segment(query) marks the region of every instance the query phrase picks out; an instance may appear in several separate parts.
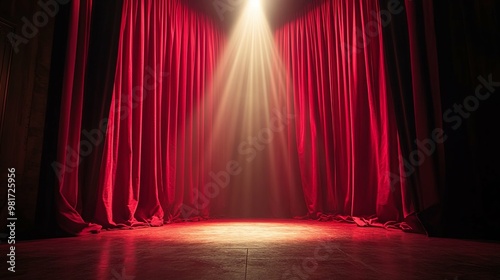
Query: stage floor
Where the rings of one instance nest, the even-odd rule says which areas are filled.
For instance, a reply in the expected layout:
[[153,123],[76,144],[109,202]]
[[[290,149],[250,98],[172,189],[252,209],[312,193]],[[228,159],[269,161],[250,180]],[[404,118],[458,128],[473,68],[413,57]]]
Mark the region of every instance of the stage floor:
[[[16,273],[9,273],[5,262],[1,266],[0,279],[117,279],[272,279],[451,279],[500,279],[500,244],[475,241],[433,238],[429,238],[424,235],[405,233],[398,230],[387,230],[379,228],[361,228],[352,224],[295,220],[212,220],[208,221],[172,224],[157,228],[146,228],[127,230],[104,231],[98,234],[72,238],[65,238],[18,242],[16,246]],[[0,250],[4,261],[9,247],[1,243]]]

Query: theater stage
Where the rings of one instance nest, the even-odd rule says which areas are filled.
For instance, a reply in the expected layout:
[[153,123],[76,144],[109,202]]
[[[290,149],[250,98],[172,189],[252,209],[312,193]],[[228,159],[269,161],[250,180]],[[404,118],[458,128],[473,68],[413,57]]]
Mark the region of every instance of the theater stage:
[[[459,279],[500,279],[500,244],[476,241],[432,238],[423,235],[379,228],[361,228],[353,224],[297,220],[207,220],[209,221],[178,223],[156,228],[104,231],[98,234],[76,237],[18,242],[16,249],[16,273],[6,274],[6,269],[2,269],[1,279],[30,279],[246,279]],[[6,244],[1,244],[1,252],[7,252]]]

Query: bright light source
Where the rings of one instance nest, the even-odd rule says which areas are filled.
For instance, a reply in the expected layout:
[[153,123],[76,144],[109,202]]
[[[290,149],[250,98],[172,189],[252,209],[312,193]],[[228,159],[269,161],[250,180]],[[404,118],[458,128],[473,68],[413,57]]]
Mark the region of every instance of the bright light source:
[[249,0],[249,4],[251,8],[256,9],[260,7],[260,0]]

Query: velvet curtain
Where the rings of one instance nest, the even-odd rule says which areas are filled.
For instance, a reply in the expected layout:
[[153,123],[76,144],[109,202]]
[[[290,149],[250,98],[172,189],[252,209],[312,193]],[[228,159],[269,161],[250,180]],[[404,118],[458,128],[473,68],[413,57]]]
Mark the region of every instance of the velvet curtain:
[[[201,186],[207,170],[200,149],[204,142],[203,134],[208,125],[196,125],[204,122],[203,116],[196,114],[196,109],[202,101],[224,41],[224,35],[206,16],[192,11],[177,1],[124,1],[123,17],[114,90],[103,159],[99,189],[100,196],[96,212],[96,221],[104,226],[133,225],[143,222],[160,226],[163,222],[181,219],[181,211],[191,211],[182,207],[198,195],[193,191]],[[197,216],[208,216],[208,208],[201,209]]]
[[82,160],[81,153],[82,121],[85,87],[85,74],[87,69],[88,49],[90,39],[92,0],[76,0],[71,3],[70,17],[68,31],[68,38],[61,103],[61,115],[59,126],[57,160],[51,164],[58,180],[58,187],[56,191],[56,199],[58,223],[63,231],[73,234],[78,234],[100,230],[101,226],[87,222],[82,217],[82,206],[80,164]]
[[309,215],[313,217],[326,213],[364,217],[375,216],[373,220],[357,220],[360,225],[377,221],[402,221],[412,210],[412,205],[404,199],[407,194],[404,178],[399,177],[400,153],[393,106],[388,93],[382,37],[380,33],[382,28],[377,1],[325,1],[324,3],[277,30],[276,41],[293,81],[295,110],[298,117],[295,124],[302,187]]
[[[50,94],[47,106],[45,137],[37,207],[37,228],[42,235],[64,234],[58,227],[55,217],[64,222],[74,215],[70,210],[57,207],[61,211],[57,211],[55,199],[59,200],[62,193],[75,193],[76,199],[70,202],[69,209],[76,208],[83,221],[93,219],[97,198],[97,191],[103,144],[104,132],[98,129],[100,122],[108,116],[116,66],[116,54],[122,15],[122,0],[90,2],[81,1],[61,6],[56,18],[56,27],[53,46],[53,54],[51,66]],[[75,227],[64,231],[77,232],[87,227],[88,223],[80,221],[73,224],[62,223],[63,226],[67,225]],[[78,181],[78,187],[60,183],[70,178]],[[79,138],[80,142],[76,143],[59,137],[63,136]],[[84,150],[80,159],[78,144],[83,144]],[[80,56],[86,56],[86,61],[75,63]],[[69,119],[69,127],[79,127],[79,130],[66,127]],[[76,39],[78,44],[68,44]],[[76,110],[66,110],[66,105]],[[81,120],[76,117],[81,111]],[[72,79],[79,82],[72,85]],[[73,95],[73,88],[78,94]],[[56,185],[58,179],[60,184]],[[90,146],[86,143],[90,141]]]
[[[86,61],[92,1],[73,1],[73,6],[62,107],[57,170],[60,179],[57,195],[59,224],[67,232],[76,234],[101,228],[146,225],[157,226],[167,222],[222,216],[268,216],[291,217],[301,215],[312,218],[329,219],[353,219],[360,225],[391,225],[400,227],[405,218],[415,212],[414,199],[406,184],[395,114],[388,83],[381,21],[374,17],[381,11],[376,1],[324,1],[273,32],[277,55],[286,70],[286,93],[281,101],[286,105],[282,116],[295,115],[282,133],[288,162],[284,165],[274,164],[265,157],[247,166],[250,181],[260,184],[238,193],[238,183],[247,184],[246,180],[238,180],[238,166],[228,161],[225,170],[218,165],[221,149],[235,149],[224,142],[213,143],[213,134],[220,109],[220,96],[212,82],[227,46],[228,36],[208,16],[190,9],[180,1],[124,0],[109,116],[104,116],[94,128],[81,129],[83,111],[92,109],[84,105]],[[87,160],[90,152],[97,152],[100,170],[83,169],[79,163]],[[280,174],[294,173],[277,184],[267,179],[270,174],[268,166]],[[246,214],[231,210],[245,204],[246,197],[254,204]],[[90,187],[82,183],[82,179],[97,174],[99,182]],[[220,188],[228,176],[234,176],[233,187]],[[237,109],[232,109],[227,123],[239,118]],[[91,192],[92,199],[82,199],[90,188],[96,188]],[[252,176],[261,174],[263,179],[254,180]],[[256,209],[267,209],[264,214]]]
[[[392,17],[383,30],[386,59],[386,69],[388,73],[394,73],[388,81],[391,94],[394,101],[399,131],[403,166],[399,173],[402,178],[406,178],[407,185],[408,199],[413,205],[413,214],[417,215],[429,234],[437,234],[438,228],[442,221],[442,206],[445,182],[445,170],[444,143],[449,138],[443,127],[443,115],[441,101],[441,93],[434,19],[433,1],[407,1],[401,2],[402,12]],[[387,9],[391,6],[391,1],[381,1],[381,7]]]

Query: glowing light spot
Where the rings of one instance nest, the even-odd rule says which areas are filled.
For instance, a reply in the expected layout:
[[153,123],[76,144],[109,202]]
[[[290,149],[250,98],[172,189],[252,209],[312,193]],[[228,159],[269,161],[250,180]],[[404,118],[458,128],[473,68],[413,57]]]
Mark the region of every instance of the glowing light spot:
[[255,10],[260,8],[260,0],[249,0],[249,4],[250,8]]

